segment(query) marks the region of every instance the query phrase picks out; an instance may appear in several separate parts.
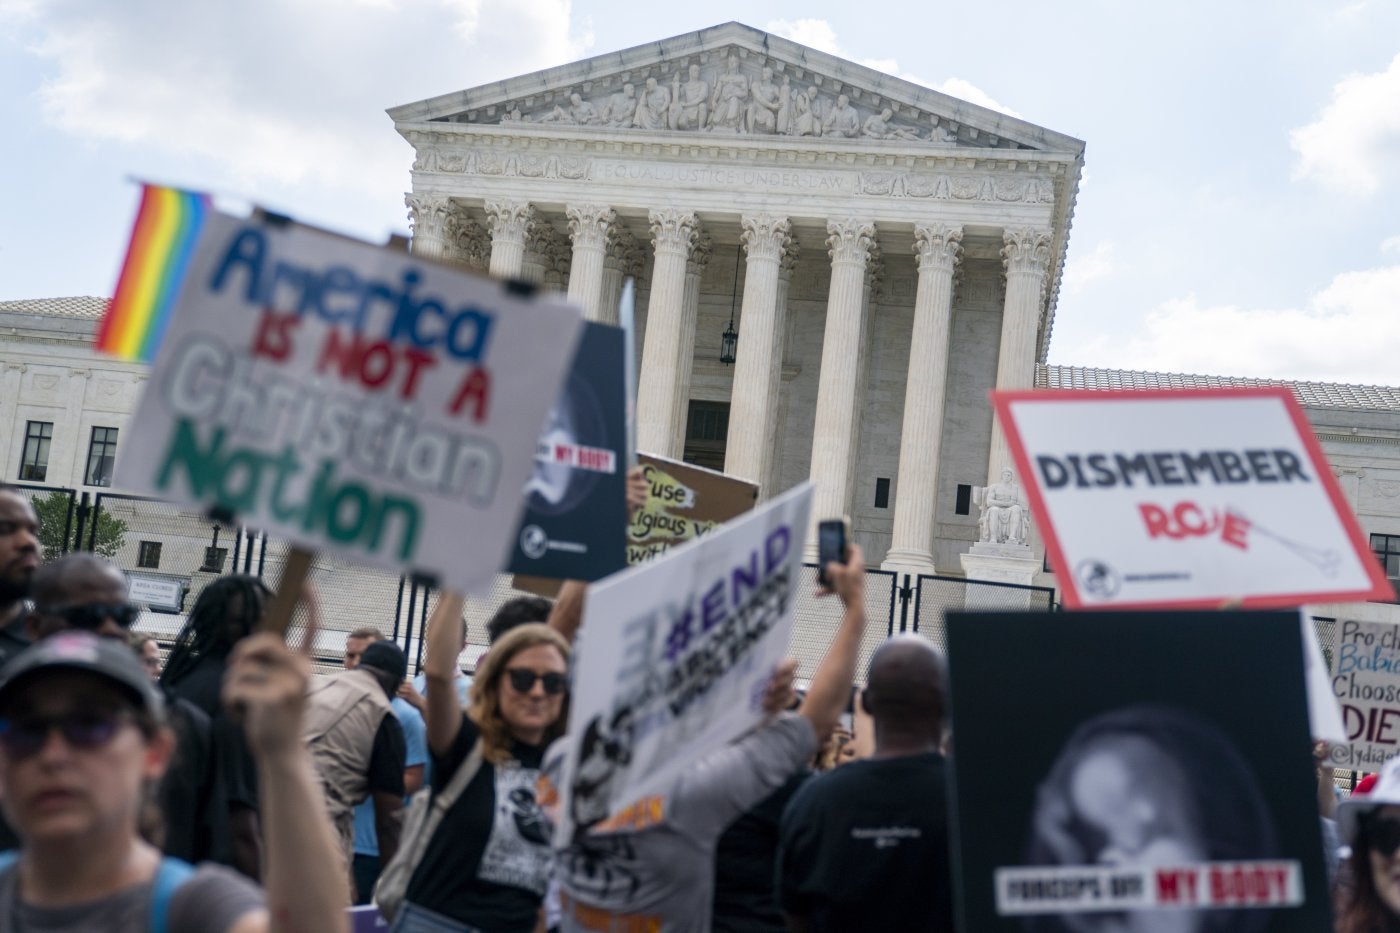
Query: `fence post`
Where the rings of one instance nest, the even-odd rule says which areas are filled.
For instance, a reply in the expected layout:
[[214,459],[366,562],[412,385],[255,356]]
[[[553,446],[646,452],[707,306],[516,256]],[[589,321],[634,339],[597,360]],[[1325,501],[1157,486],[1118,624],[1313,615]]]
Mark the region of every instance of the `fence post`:
[[67,497],[68,502],[65,519],[65,525],[62,540],[61,554],[67,554],[69,550],[76,508],[77,491],[69,489]]
[[85,491],[81,495],[81,500],[77,508],[77,522],[72,551],[82,551],[82,542],[89,510],[89,493]]
[[[900,634],[909,631],[908,622],[909,604],[914,591],[910,585],[910,574],[902,574],[903,583],[899,586],[900,606],[900,623],[899,628]],[[891,619],[891,627],[890,636],[894,634],[892,627],[893,619]],[[915,631],[917,631],[917,615],[915,621]],[[896,584],[898,585],[900,577],[896,576]]]

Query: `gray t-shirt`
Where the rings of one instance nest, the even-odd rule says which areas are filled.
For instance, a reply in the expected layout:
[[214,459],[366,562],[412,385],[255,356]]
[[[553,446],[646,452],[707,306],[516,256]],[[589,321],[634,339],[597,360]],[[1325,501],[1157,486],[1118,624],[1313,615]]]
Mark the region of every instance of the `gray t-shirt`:
[[658,810],[659,821],[642,829],[609,833],[593,832],[557,853],[563,910],[561,931],[574,933],[619,927],[623,921],[664,933],[705,933],[710,929],[714,852],[718,839],[730,822],[768,795],[815,754],[817,741],[809,720],[796,714],[783,714],[695,764],[677,779]]
[[[83,933],[100,929],[117,933],[145,933],[150,927],[148,914],[151,898],[151,884],[141,884],[93,902],[58,908],[41,908],[19,902],[16,897],[16,872],[13,867],[0,874],[0,933]],[[204,862],[172,895],[168,909],[166,930],[170,933],[224,933],[239,919],[251,911],[263,909],[265,904],[262,890],[237,872],[219,865]]]

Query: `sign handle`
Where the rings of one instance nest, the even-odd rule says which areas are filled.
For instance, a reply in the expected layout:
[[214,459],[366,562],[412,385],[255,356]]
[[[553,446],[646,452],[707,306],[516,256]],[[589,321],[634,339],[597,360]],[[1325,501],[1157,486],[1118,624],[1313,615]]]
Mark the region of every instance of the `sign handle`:
[[314,558],[314,552],[306,548],[292,547],[289,552],[275,593],[268,607],[261,625],[261,630],[275,632],[284,639],[291,623],[293,611],[299,599]]

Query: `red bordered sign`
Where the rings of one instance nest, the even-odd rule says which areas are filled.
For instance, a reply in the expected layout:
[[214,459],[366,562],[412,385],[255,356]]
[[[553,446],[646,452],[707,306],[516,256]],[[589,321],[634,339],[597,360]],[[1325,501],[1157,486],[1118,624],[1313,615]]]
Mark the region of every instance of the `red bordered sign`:
[[1210,608],[1235,599],[1248,607],[1277,607],[1324,601],[1393,600],[1393,591],[1375,559],[1300,406],[1287,386],[1226,389],[992,392],[992,399],[1068,605],[1074,608]]

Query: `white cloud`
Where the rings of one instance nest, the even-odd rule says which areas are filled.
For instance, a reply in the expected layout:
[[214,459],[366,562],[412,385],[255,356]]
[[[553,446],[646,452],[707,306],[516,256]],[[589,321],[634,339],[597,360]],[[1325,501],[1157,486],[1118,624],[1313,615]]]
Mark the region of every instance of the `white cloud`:
[[955,77],[936,82],[902,70],[895,58],[859,58],[844,49],[839,42],[834,29],[828,21],[819,19],[773,20],[762,28],[769,32],[829,54],[857,62],[865,66],[941,92],[976,105],[1001,112],[1020,119],[1021,114],[999,102],[967,80]]
[[1393,254],[1400,255],[1400,235],[1387,238],[1380,244],[1380,251],[1384,254]]
[[1063,294],[1067,296],[1077,293],[1090,283],[1111,276],[1120,270],[1113,241],[1103,241],[1087,252],[1071,249],[1067,258],[1062,280]]
[[73,0],[22,5],[27,28],[38,36],[31,50],[48,64],[50,75],[38,93],[46,120],[89,145],[112,141],[164,154],[205,158],[228,173],[228,185],[255,188],[264,183],[346,189],[384,189],[387,178],[401,176],[406,187],[409,153],[383,112],[388,107],[578,58],[586,48],[570,34],[570,0],[519,0],[508,5],[471,0],[398,3],[391,0],[287,3],[279,0],[245,0],[240,4],[170,3],[163,0]]
[[1394,314],[1395,296],[1400,294],[1400,264],[1337,275],[1326,288],[1312,297],[1304,308],[1249,309],[1232,306],[1203,307],[1193,295],[1163,303],[1148,314],[1140,332],[1127,338],[1101,337],[1054,354],[1058,363],[1138,370],[1393,385],[1400,381],[1395,362],[1395,348],[1400,346],[1400,315]]
[[1371,74],[1347,76],[1334,87],[1332,100],[1313,123],[1291,130],[1291,146],[1301,157],[1294,171],[1294,179],[1313,178],[1332,190],[1355,196],[1371,195],[1390,178],[1396,177],[1400,158],[1400,55],[1396,55],[1386,70]]

